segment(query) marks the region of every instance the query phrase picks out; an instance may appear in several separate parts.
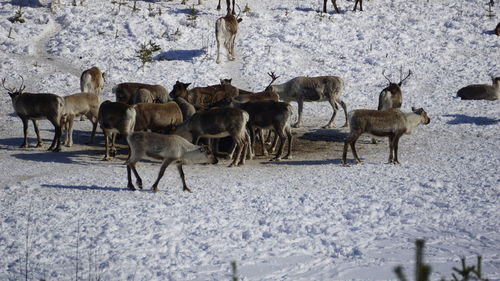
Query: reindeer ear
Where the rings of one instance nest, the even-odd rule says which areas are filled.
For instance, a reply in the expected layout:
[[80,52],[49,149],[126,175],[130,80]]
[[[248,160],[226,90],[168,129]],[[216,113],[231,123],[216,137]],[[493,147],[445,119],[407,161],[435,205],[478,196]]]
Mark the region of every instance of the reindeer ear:
[[415,107],[411,107],[411,109],[414,113],[416,110],[416,108]]
[[238,21],[236,22],[240,23],[242,20],[242,18],[240,18],[236,20]]

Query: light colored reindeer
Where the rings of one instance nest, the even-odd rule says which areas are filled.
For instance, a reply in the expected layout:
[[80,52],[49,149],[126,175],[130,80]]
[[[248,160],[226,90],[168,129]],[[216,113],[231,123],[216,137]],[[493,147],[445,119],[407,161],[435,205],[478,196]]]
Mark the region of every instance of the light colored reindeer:
[[142,181],[136,169],[136,163],[147,156],[162,160],[162,164],[157,178],[152,187],[152,192],[157,192],[159,182],[163,176],[166,168],[172,163],[176,163],[183,185],[183,191],[192,192],[186,185],[184,172],[182,168],[183,165],[196,163],[205,164],[217,164],[218,160],[211,152],[208,147],[203,147],[192,144],[188,141],[181,137],[176,135],[166,135],[148,132],[135,132],[127,136],[127,141],[130,148],[130,156],[126,163],[127,169],[128,189],[135,190],[132,180],[131,172],[133,172],[136,178],[136,182],[139,188],[142,189]]
[[37,138],[37,143],[36,147],[40,147],[44,144],[41,139],[37,123],[37,120],[42,120],[46,119],[50,121],[54,127],[55,131],[53,140],[48,150],[56,152],[60,151],[62,130],[61,121],[64,109],[64,99],[61,97],[54,94],[46,93],[24,93],[25,86],[23,77],[21,76],[22,81],[21,85],[18,89],[14,88],[7,88],[5,85],[5,77],[1,83],[2,85],[7,91],[12,100],[12,104],[15,112],[21,119],[23,123],[24,140],[20,147],[24,148],[28,147],[27,135],[28,121],[32,119],[32,121]]
[[398,144],[400,137],[404,134],[410,134],[421,124],[430,124],[430,119],[422,108],[418,109],[412,108],[412,112],[406,113],[398,109],[380,110],[367,110],[365,109],[355,110],[349,113],[349,120],[350,132],[344,144],[342,159],[342,163],[346,166],[346,160],[348,147],[350,144],[356,163],[361,163],[355,148],[355,143],[360,136],[364,133],[369,133],[378,136],[385,136],[389,137],[389,146],[390,150],[389,163],[399,164],[398,157]]
[[221,63],[220,54],[220,44],[222,41],[227,52],[227,56],[230,61],[235,60],[234,49],[234,44],[236,36],[238,29],[238,24],[243,20],[240,18],[238,18],[233,15],[228,13],[226,16],[218,18],[215,25],[215,31],[217,47],[217,54],[216,63]]
[[85,70],[82,74],[80,80],[80,88],[81,92],[92,93],[98,96],[103,89],[105,80],[104,77],[105,74],[101,72],[99,68],[97,67],[92,67],[92,68]]
[[331,105],[333,109],[332,117],[324,128],[331,128],[338,109],[338,104],[342,107],[345,113],[346,121],[343,127],[347,126],[347,111],[346,104],[342,101],[341,97],[344,90],[344,82],[340,77],[334,76],[304,77],[300,76],[292,79],[282,84],[271,85],[266,89],[277,93],[280,97],[280,99],[286,102],[296,101],[298,105],[298,121],[292,126],[297,128],[301,126],[303,105],[304,102],[319,102],[328,101]]

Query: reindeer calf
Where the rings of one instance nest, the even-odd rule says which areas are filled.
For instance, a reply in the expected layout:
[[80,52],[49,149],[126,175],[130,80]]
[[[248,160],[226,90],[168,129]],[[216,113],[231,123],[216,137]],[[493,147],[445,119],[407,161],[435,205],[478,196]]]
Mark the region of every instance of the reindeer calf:
[[61,123],[66,133],[64,144],[66,146],[71,147],[73,143],[73,137],[72,139],[73,129],[73,125],[75,117],[86,116],[88,120],[90,120],[93,126],[90,138],[88,143],[92,143],[94,138],[97,125],[97,120],[99,108],[99,99],[97,95],[90,93],[76,93],[76,94],[65,96],[63,97],[65,102],[64,110],[62,119]]
[[92,68],[85,70],[82,74],[80,80],[80,88],[81,92],[92,93],[98,96],[104,87],[104,73],[102,73],[98,67],[92,67]]
[[142,181],[136,169],[136,163],[147,155],[154,158],[162,160],[162,164],[157,178],[152,187],[153,192],[158,192],[158,184],[164,174],[166,168],[172,163],[176,163],[183,185],[183,191],[192,191],[187,187],[183,170],[182,165],[195,163],[206,164],[216,164],[218,161],[207,147],[202,147],[192,144],[180,136],[172,135],[168,135],[146,132],[135,132],[127,136],[127,141],[130,148],[130,156],[126,163],[127,169],[128,189],[136,190],[132,182],[131,171],[135,174],[137,186],[142,190]]
[[404,113],[398,109],[382,110],[364,110],[366,109],[355,110],[349,113],[349,122],[350,132],[344,144],[342,159],[342,163],[346,166],[346,159],[348,147],[350,144],[356,163],[361,163],[355,148],[355,143],[360,136],[364,133],[369,133],[378,136],[389,136],[389,142],[390,152],[389,163],[399,164],[397,153],[398,153],[398,144],[400,137],[404,134],[411,134],[419,124],[430,124],[430,119],[422,108],[418,109],[412,108],[412,112],[408,113]]

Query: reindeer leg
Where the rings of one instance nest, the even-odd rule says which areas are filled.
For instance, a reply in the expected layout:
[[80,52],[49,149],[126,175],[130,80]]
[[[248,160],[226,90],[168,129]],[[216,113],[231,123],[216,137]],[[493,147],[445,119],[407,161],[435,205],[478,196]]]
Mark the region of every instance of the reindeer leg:
[[298,98],[297,100],[298,106],[298,121],[292,126],[295,128],[299,128],[301,126],[301,122],[303,106],[303,100],[302,98]]
[[283,158],[288,159],[292,159],[291,153],[292,147],[292,135],[291,130],[289,127],[286,129],[286,133],[288,140],[288,148],[287,155]]
[[217,50],[217,54],[216,63],[219,64],[221,63],[220,56],[220,41],[219,36],[220,35],[216,34],[216,40]]
[[132,182],[131,172],[132,170],[136,178],[136,182],[139,188],[142,189],[143,187],[142,180],[138,173],[136,169],[136,162],[134,161],[130,161],[130,158],[127,164],[127,175],[128,183],[127,187],[131,190],[136,190]]
[[284,150],[284,146],[286,141],[284,132],[280,129],[277,127],[275,127],[275,131],[279,139],[280,144],[276,154],[274,158],[271,159],[271,161],[280,161]]
[[153,193],[158,191],[158,187],[157,187],[160,180],[163,177],[165,170],[172,161],[173,163],[173,159],[165,159],[163,162],[158,175],[157,179],[153,185],[152,188]]
[[97,123],[97,118],[96,118],[92,116],[87,116],[90,121],[91,121],[93,126],[92,129],[91,135],[89,141],[85,144],[89,144],[93,143],[97,126],[98,122]]
[[115,146],[116,141],[117,133],[112,133],[111,136],[111,140],[110,155],[113,157],[115,157],[117,152],[117,150]]
[[329,102],[331,104],[333,111],[332,117],[331,118],[328,123],[324,126],[322,127],[325,128],[331,128],[335,117],[336,115],[338,106],[337,106],[335,101],[332,99],[330,99]]
[[388,161],[389,163],[393,163],[393,156],[394,142],[394,138],[395,140],[394,134],[390,134],[392,135],[389,135],[389,145],[390,153]]
[[218,3],[217,10],[220,10],[221,8],[221,0],[219,0]]
[[340,12],[336,4],[336,0],[332,0],[332,3],[336,12],[339,14],[340,14]]
[[180,176],[182,180],[183,186],[183,191],[186,191],[191,193],[192,192],[187,186],[185,180],[185,175],[182,168],[182,164],[178,164],[177,166]]
[[394,156],[393,163],[396,164],[400,164],[400,162],[398,160],[398,143],[401,136],[400,134],[399,134],[394,137]]
[[345,122],[343,126],[341,127],[348,127],[348,116],[347,107],[344,101],[340,100],[339,102],[341,106],[344,111],[345,115]]
[[73,143],[72,134],[73,136],[73,134],[74,116],[70,116],[69,115],[70,119],[68,119],[65,125],[66,126],[66,134],[65,145],[69,147],[71,147]]

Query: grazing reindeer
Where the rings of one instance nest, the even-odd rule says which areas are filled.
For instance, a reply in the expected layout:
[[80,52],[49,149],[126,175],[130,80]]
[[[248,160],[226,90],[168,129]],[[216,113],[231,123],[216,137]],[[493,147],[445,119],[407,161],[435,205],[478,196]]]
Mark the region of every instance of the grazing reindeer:
[[73,143],[73,137],[72,139],[74,118],[80,116],[86,116],[88,120],[90,120],[93,126],[91,134],[90,139],[87,143],[92,143],[94,138],[97,125],[97,121],[99,106],[99,98],[97,95],[90,93],[76,93],[76,94],[65,96],[63,97],[65,102],[64,111],[61,123],[63,127],[66,132],[64,144],[66,146],[71,147]]
[[235,60],[234,51],[234,43],[238,28],[238,24],[243,20],[240,18],[238,18],[233,15],[228,13],[226,16],[218,18],[215,25],[215,31],[217,47],[217,56],[216,63],[218,64],[221,62],[220,57],[220,44],[222,41],[227,52],[227,56],[230,61]]
[[235,97],[239,94],[239,90],[235,87],[230,84],[230,80],[221,80],[221,84],[204,87],[196,87],[189,90],[187,89],[191,83],[184,83],[177,81],[170,93],[170,97],[173,99],[182,98],[192,105],[197,109],[206,109],[209,105],[214,103],[225,98]]
[[85,70],[82,74],[80,80],[80,86],[81,92],[92,93],[98,96],[103,89],[104,87],[105,74],[101,72],[99,68],[97,67],[92,67],[92,68]]
[[168,135],[146,132],[135,132],[127,136],[127,141],[130,148],[130,156],[126,163],[127,169],[128,189],[136,190],[132,182],[131,171],[135,174],[137,186],[142,190],[142,181],[136,169],[136,163],[140,160],[147,156],[162,160],[162,164],[157,178],[152,187],[152,192],[157,192],[159,182],[163,176],[166,168],[172,163],[176,163],[183,185],[183,191],[193,192],[186,185],[184,173],[182,165],[195,163],[206,164],[217,164],[218,160],[208,148],[204,146],[199,146],[192,144],[180,136],[172,135]]
[[292,126],[297,128],[301,126],[303,103],[306,102],[319,102],[328,101],[331,105],[333,109],[332,117],[324,128],[331,128],[338,109],[338,105],[340,104],[345,112],[346,120],[344,127],[347,126],[347,112],[346,105],[341,98],[344,88],[344,82],[340,77],[332,76],[320,76],[318,77],[296,77],[282,84],[276,85],[271,85],[265,90],[276,92],[280,97],[280,99],[286,102],[296,101],[298,105],[298,121]]
[[383,70],[382,75],[388,80],[389,84],[386,88],[383,89],[379,96],[378,110],[382,110],[394,108],[401,108],[402,102],[402,93],[401,88],[402,84],[405,80],[409,78],[412,73],[410,69],[408,74],[403,80],[402,75],[402,71],[400,71],[400,82],[396,84],[392,82],[386,75]]
[[500,93],[500,77],[492,77],[492,85],[480,84],[470,85],[460,89],[457,93],[457,97],[459,97],[463,100],[495,100],[499,99]]
[[1,82],[4,89],[6,89],[12,100],[12,104],[15,112],[21,119],[23,123],[24,140],[20,147],[24,148],[28,147],[27,135],[28,121],[32,119],[32,121],[37,138],[37,143],[36,147],[41,147],[43,143],[41,139],[37,123],[37,120],[41,120],[46,119],[50,121],[54,127],[55,131],[54,137],[52,143],[48,149],[54,152],[60,151],[62,130],[61,122],[64,109],[64,99],[61,97],[54,94],[44,93],[24,93],[25,86],[23,77],[21,75],[22,82],[19,89],[13,88],[7,88],[5,85],[5,77]]
[[[360,11],[363,11],[362,6],[362,1],[364,0],[355,0],[355,5],[353,9],[353,11],[356,11],[358,2],[359,2],[360,6]],[[336,12],[339,13],[341,13],[340,12],[336,4],[336,1],[338,0],[331,0],[332,3]],[[327,13],[327,1],[329,0],[324,0],[323,7],[323,12],[326,13]]]
[[399,164],[398,157],[398,144],[400,137],[404,134],[410,134],[421,124],[430,124],[430,119],[422,108],[418,109],[412,108],[412,112],[408,113],[403,112],[398,109],[380,110],[366,110],[362,109],[353,111],[349,113],[349,119],[350,133],[345,141],[342,158],[342,163],[346,166],[346,160],[348,147],[350,144],[356,163],[360,163],[361,161],[357,154],[355,147],[355,143],[360,136],[364,133],[369,133],[378,136],[389,136],[389,146],[390,150],[389,163]]
[[[163,86],[159,85],[154,85],[139,83],[121,83],[113,87],[112,91],[115,95],[116,101],[131,105],[134,104],[134,100],[140,99],[135,97],[139,93],[139,95],[143,95],[146,93],[151,96],[154,101],[158,103],[165,103],[169,101],[168,94],[167,90]],[[138,91],[143,89],[148,90],[146,91]],[[139,98],[141,99],[146,98],[143,96]]]
[[[116,136],[118,133],[125,136],[129,135],[133,132],[136,120],[136,111],[134,106],[118,102],[112,102],[108,100],[100,104],[98,115],[98,121],[102,130],[103,130],[105,142],[105,156],[103,160],[108,161],[110,160],[110,153],[113,158],[116,154],[116,150],[115,146]],[[111,145],[108,143],[111,137]]]

